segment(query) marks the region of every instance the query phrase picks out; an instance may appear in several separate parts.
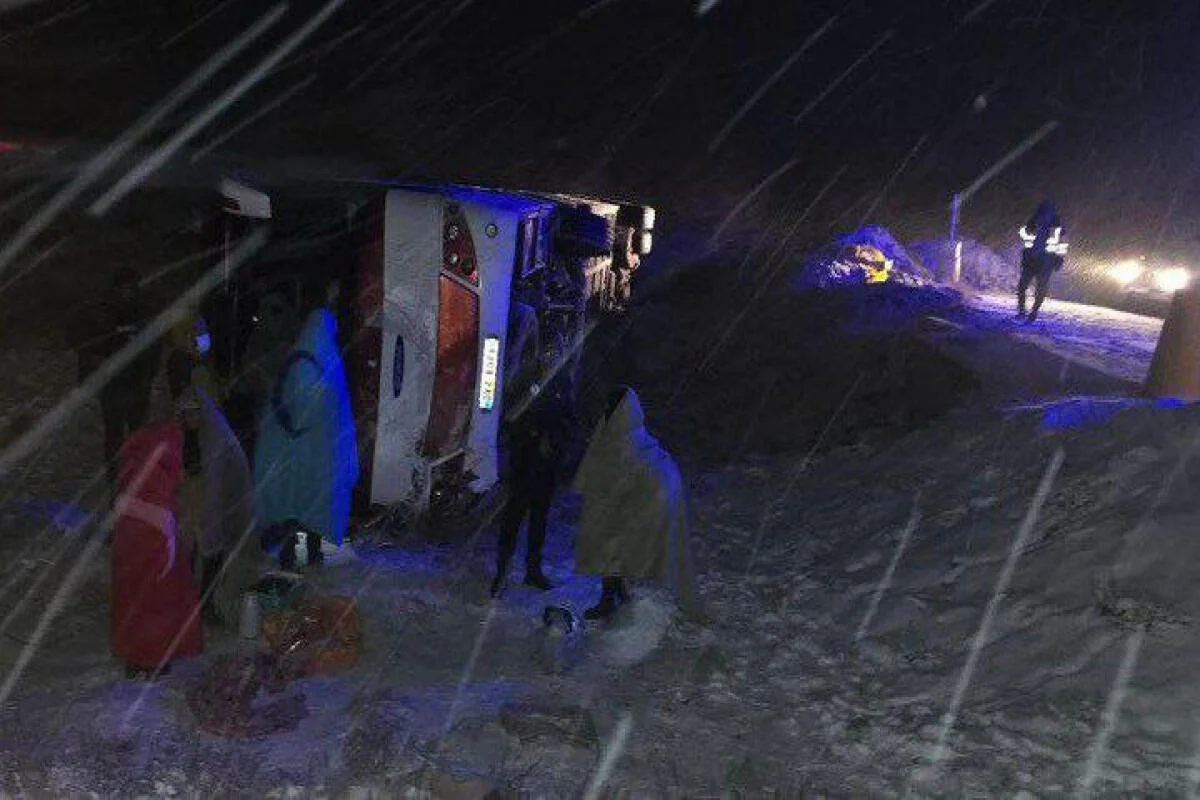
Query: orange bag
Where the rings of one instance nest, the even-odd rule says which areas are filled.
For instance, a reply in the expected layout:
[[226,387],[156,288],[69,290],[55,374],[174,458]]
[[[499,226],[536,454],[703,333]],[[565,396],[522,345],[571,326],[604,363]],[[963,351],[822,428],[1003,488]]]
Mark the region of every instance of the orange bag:
[[269,653],[279,664],[282,672],[290,679],[316,675],[325,675],[349,669],[357,663],[362,647],[361,619],[353,599],[343,597],[305,599],[293,608],[269,615],[264,619],[261,639]]

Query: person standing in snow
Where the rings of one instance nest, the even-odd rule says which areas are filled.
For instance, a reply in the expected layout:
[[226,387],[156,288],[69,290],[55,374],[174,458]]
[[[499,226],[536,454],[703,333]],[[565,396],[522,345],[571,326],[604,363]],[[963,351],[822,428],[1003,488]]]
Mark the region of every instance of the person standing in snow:
[[584,612],[587,619],[608,619],[629,599],[628,579],[653,580],[674,588],[684,610],[691,613],[698,611],[692,585],[690,548],[685,496],[681,475],[673,459],[645,428],[645,417],[639,400],[633,389],[621,388],[609,395],[605,416],[597,427],[575,479],[574,488],[583,496],[583,508],[575,548],[576,568],[579,573],[603,578],[600,603]]
[[[1033,216],[1019,232],[1024,246],[1021,263],[1021,273],[1017,291],[1018,299],[1018,318],[1034,322],[1047,295],[1049,282],[1053,273],[1062,268],[1068,247],[1065,228],[1052,201],[1046,200],[1041,203]],[[1035,288],[1035,297],[1032,310],[1026,313],[1026,297],[1031,283]]]
[[504,427],[504,448],[506,455],[505,484],[508,496],[501,521],[496,575],[491,587],[493,597],[502,591],[517,543],[522,523],[528,518],[525,585],[545,592],[555,587],[544,573],[543,562],[549,514],[558,479],[559,455],[563,449],[564,427],[568,422],[570,397],[567,376],[556,372],[560,368],[558,348],[550,346],[541,360],[540,375],[530,389],[529,402],[516,407]]
[[230,418],[247,452],[253,452],[256,435],[255,424],[257,413],[269,399],[298,332],[298,322],[293,306],[281,292],[271,292],[260,300],[254,319],[254,326],[248,338],[241,360],[241,371],[233,381],[231,395],[235,398],[229,403]]
[[[126,348],[147,325],[151,317],[141,295],[138,273],[124,266],[115,272],[106,298],[86,307],[71,319],[65,332],[68,343],[78,356],[78,379],[81,384],[106,362]],[[148,410],[152,383],[159,364],[160,346],[156,344],[147,349],[108,381],[99,391],[104,431],[104,455],[110,486],[115,488],[118,481],[117,454],[125,439],[144,424]]]
[[133,433],[119,451],[117,518],[111,552],[112,595],[111,616],[111,651],[125,666],[127,678],[152,677],[166,672],[172,661],[201,654],[203,647],[198,593],[192,577],[190,560],[180,539],[176,520],[177,498],[184,476],[184,428],[179,422],[172,420],[147,426]]
[[191,543],[195,557],[205,622],[213,625],[230,624],[237,620],[241,591],[257,579],[258,540],[254,536],[253,480],[246,457],[220,409],[203,388],[187,381],[189,374],[177,369],[168,371],[168,381],[185,431],[184,450],[185,479],[181,496],[180,530],[182,539]]
[[169,373],[181,374],[186,372],[188,377],[187,383],[201,388],[212,401],[220,402],[222,396],[211,364],[212,339],[206,322],[203,317],[196,314],[189,314],[169,332],[169,349],[166,361],[166,368]]
[[298,525],[306,534],[309,564],[322,563],[321,542],[323,538],[341,546],[348,529],[353,491],[359,476],[356,432],[344,364],[337,343],[337,323],[332,310],[339,296],[337,283],[329,286],[324,303],[310,313],[261,412],[254,455],[255,505],[261,525]]

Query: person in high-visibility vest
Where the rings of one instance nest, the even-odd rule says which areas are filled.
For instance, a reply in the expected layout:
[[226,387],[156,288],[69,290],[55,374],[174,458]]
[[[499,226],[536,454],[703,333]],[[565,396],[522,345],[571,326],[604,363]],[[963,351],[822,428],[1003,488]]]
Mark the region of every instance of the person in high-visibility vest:
[[[1052,201],[1046,200],[1041,203],[1032,218],[1019,231],[1024,246],[1021,262],[1021,274],[1017,290],[1018,308],[1018,317],[1031,322],[1035,320],[1045,299],[1052,274],[1062,268],[1068,248],[1066,230]],[[1026,312],[1026,299],[1031,283],[1035,288],[1033,308]]]

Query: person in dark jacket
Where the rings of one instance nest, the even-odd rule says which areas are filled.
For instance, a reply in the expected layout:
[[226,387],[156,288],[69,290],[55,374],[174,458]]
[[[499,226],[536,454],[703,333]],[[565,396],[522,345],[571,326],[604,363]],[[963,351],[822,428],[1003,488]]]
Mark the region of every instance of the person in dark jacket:
[[508,499],[502,516],[499,542],[497,572],[491,587],[493,597],[503,590],[511,559],[515,552],[521,525],[528,516],[528,525],[525,585],[543,591],[555,588],[543,571],[543,554],[552,499],[558,482],[559,460],[568,432],[566,428],[570,419],[570,388],[567,375],[555,373],[559,367],[557,350],[551,348],[542,361],[542,380],[531,387],[529,402],[516,407],[507,419],[504,436],[507,465],[505,476]]
[[[79,363],[79,382],[83,383],[94,371],[130,344],[152,319],[141,295],[137,273],[129,268],[121,268],[115,273],[107,298],[86,307],[73,319],[66,332],[69,344],[77,352]],[[157,343],[142,353],[100,389],[99,395],[104,427],[104,453],[111,487],[116,485],[117,455],[126,438],[145,424],[153,379],[158,367],[160,348]]]
[[[1024,246],[1021,263],[1021,274],[1018,286],[1018,318],[1035,321],[1047,294],[1050,277],[1063,266],[1068,246],[1065,228],[1052,201],[1046,200],[1041,203],[1033,216],[1019,232]],[[1026,298],[1031,283],[1036,290],[1032,311],[1026,312]]]

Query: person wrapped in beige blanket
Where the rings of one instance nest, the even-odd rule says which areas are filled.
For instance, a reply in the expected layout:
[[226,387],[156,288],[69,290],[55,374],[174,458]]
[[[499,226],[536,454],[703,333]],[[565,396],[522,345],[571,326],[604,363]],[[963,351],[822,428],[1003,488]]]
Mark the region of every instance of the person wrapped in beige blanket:
[[255,529],[253,480],[246,457],[220,409],[202,387],[191,385],[180,391],[177,403],[187,436],[185,447],[186,480],[182,489],[181,520],[182,533],[195,549],[198,582],[204,599],[203,614],[208,624],[237,624],[242,592],[258,579],[261,554]]
[[573,488],[583,496],[583,508],[575,547],[576,571],[604,579],[600,603],[585,613],[587,619],[607,619],[630,599],[626,580],[653,580],[674,589],[684,612],[694,613],[698,610],[693,590],[685,492],[680,473],[672,458],[646,429],[643,409],[634,390],[623,387],[610,395],[605,418],[598,424],[577,474]]

